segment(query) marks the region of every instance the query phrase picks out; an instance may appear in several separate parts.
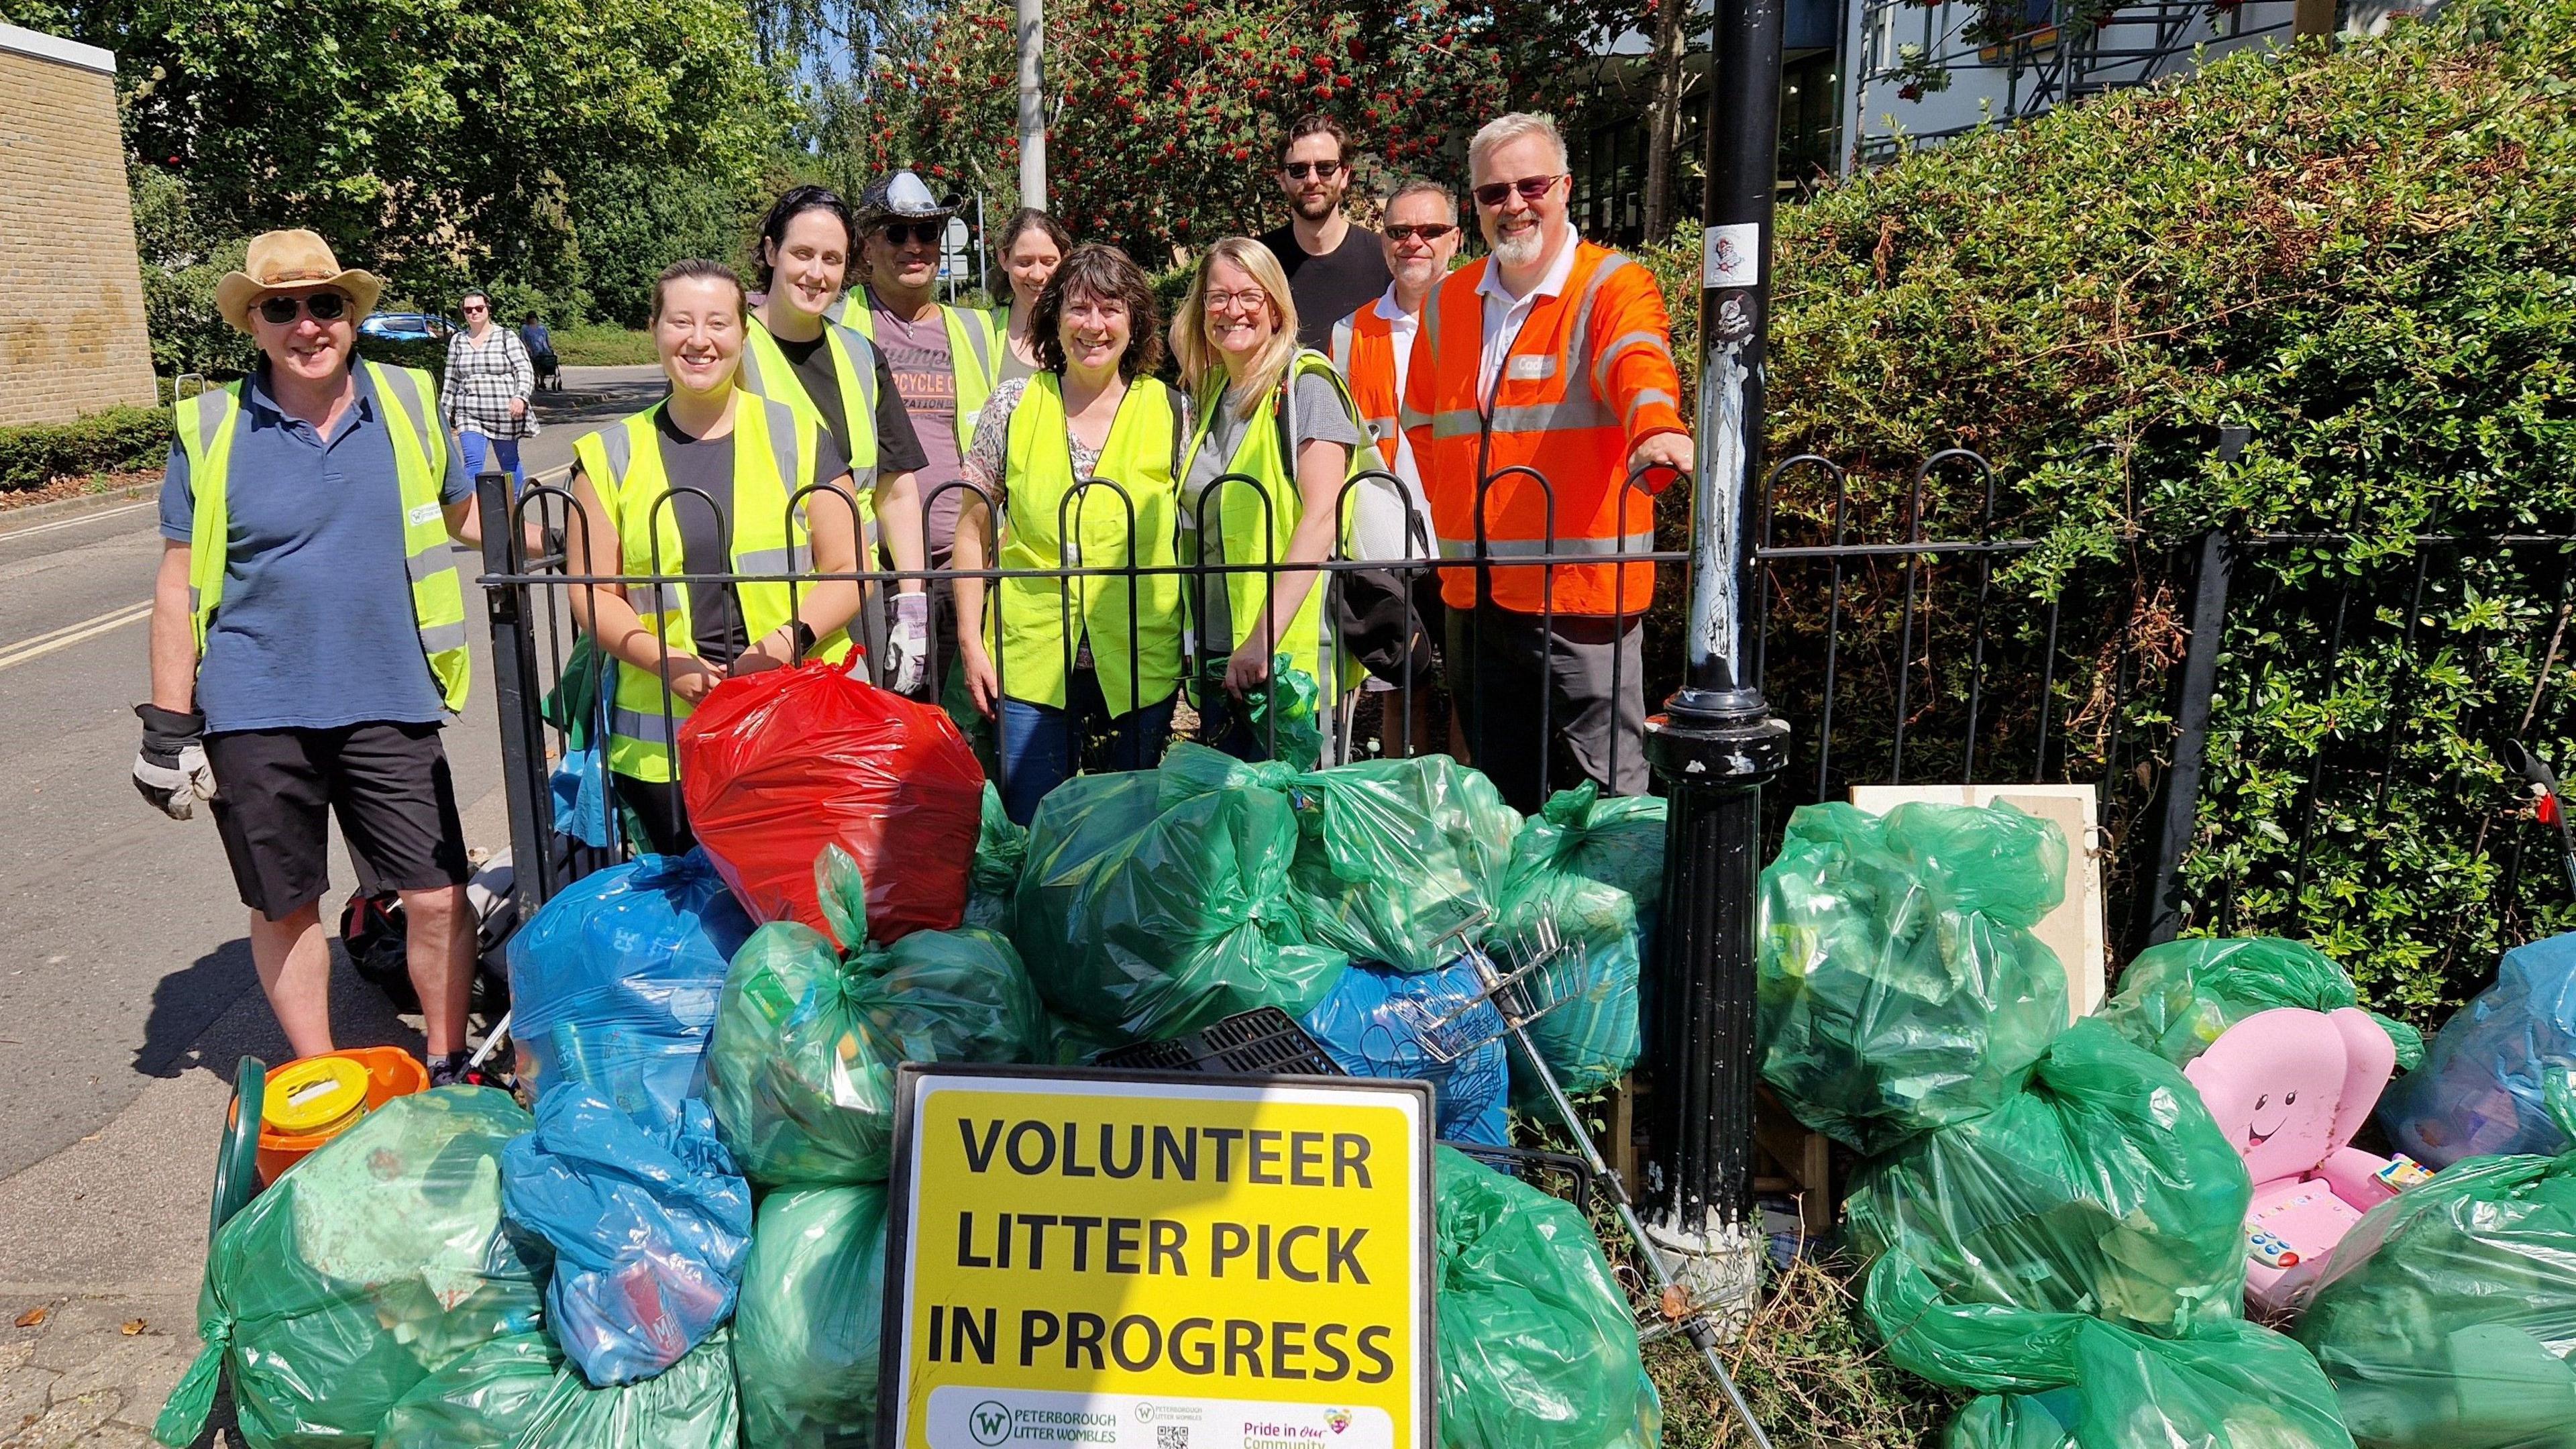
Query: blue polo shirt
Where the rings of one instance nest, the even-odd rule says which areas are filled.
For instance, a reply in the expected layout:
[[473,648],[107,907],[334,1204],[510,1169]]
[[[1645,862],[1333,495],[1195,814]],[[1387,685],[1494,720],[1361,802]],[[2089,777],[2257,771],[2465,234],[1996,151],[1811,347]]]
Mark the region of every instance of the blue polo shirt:
[[[209,732],[335,728],[365,722],[431,723],[444,719],[443,700],[420,646],[405,563],[402,505],[391,440],[370,375],[358,368],[355,403],[327,442],[311,425],[280,412],[268,392],[266,363],[242,384],[244,414],[235,427],[227,486],[228,560],[222,593],[205,642],[195,697]],[[184,544],[190,539],[194,500],[185,450],[173,443],[159,509],[163,537]],[[472,486],[451,438],[440,499],[449,505],[471,496]]]

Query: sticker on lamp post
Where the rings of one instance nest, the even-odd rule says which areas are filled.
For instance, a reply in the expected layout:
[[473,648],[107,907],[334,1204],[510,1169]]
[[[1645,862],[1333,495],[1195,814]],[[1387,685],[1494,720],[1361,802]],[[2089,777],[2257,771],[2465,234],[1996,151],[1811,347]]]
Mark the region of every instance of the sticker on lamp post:
[[900,1069],[877,1441],[891,1449],[1028,1449],[1074,1445],[1122,1449],[1435,1449],[1429,1088],[1422,1083],[1005,1067],[907,1065]]

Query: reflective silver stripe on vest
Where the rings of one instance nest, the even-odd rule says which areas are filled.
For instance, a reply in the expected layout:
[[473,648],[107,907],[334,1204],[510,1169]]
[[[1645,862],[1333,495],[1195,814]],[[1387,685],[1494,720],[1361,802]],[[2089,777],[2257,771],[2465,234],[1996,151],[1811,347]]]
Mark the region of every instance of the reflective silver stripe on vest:
[[1473,540],[1440,540],[1441,556],[1450,559],[1473,559],[1481,556],[1514,557],[1565,555],[1599,555],[1653,552],[1654,536],[1650,530],[1629,535],[1622,539],[1563,537],[1556,538],[1552,552],[1545,539],[1488,539],[1481,553]]
[[1566,396],[1557,403],[1496,408],[1492,416],[1492,426],[1497,433],[1521,433],[1577,430],[1610,426],[1613,421],[1605,405],[1588,390],[1569,387]]
[[1675,397],[1659,389],[1646,389],[1640,391],[1631,402],[1623,421],[1623,426],[1632,427],[1637,413],[1651,403],[1660,402],[1677,409],[1679,403]]
[[988,324],[974,320],[976,314],[964,309],[952,309],[963,319],[961,327],[974,351],[979,372],[990,386],[994,373],[991,350],[992,342],[988,332]]
[[1332,325],[1329,337],[1329,356],[1334,366],[1348,379],[1354,348],[1354,336],[1353,317],[1344,317]]
[[799,462],[797,417],[791,407],[772,400],[762,399],[762,408],[767,425],[772,457],[784,492],[792,496],[803,483]]
[[802,571],[805,551],[792,546],[749,551],[736,555],[735,570],[743,575],[784,575]]
[[381,380],[389,380],[396,394],[395,405],[403,408],[431,465],[433,491],[439,490],[446,457],[446,434],[419,391],[416,377],[407,369],[396,367],[380,367],[375,375]]
[[406,557],[407,576],[415,586],[453,567],[451,555],[452,543],[443,535],[436,542]]
[[610,731],[615,736],[642,743],[669,747],[673,741],[676,728],[681,716],[676,713],[668,721],[659,710],[639,711],[612,706],[609,723]]
[[1435,439],[1474,436],[1480,432],[1484,423],[1483,415],[1474,409],[1443,410],[1425,417],[1419,414],[1407,414],[1407,426],[1417,426],[1427,420]]
[[[196,404],[198,451],[201,456],[211,452],[215,439],[226,416],[241,404],[230,386],[213,392],[203,393],[190,400]],[[224,398],[224,402],[214,406],[206,405],[217,397]]]
[[640,617],[657,617],[668,609],[682,602],[681,585],[657,583],[626,585],[625,596],[627,601]]
[[454,623],[422,627],[418,630],[419,636],[426,648],[433,654],[466,648],[468,643],[467,624],[461,620]]
[[621,422],[598,432],[612,477],[608,482],[622,490],[632,459],[632,433],[628,426]]
[[1643,329],[1622,334],[1596,353],[1592,371],[1596,389],[1606,395],[1610,390],[1610,369],[1626,351],[1641,347],[1671,361],[1669,346],[1665,339],[1652,331]]

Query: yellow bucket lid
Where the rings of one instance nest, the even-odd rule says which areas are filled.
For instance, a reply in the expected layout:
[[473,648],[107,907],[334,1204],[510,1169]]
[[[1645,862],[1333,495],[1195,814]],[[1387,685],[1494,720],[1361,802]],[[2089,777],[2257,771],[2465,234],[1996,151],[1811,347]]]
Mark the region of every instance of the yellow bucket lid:
[[328,1135],[345,1127],[365,1110],[369,1077],[364,1065],[344,1057],[314,1057],[290,1063],[270,1073],[266,1083],[262,1119],[271,1131],[288,1136]]

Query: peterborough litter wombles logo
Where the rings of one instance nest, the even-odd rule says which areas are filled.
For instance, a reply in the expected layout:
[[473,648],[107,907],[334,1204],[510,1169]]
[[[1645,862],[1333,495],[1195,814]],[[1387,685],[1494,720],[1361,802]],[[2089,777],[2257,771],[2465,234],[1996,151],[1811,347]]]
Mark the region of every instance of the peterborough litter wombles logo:
[[978,1444],[990,1447],[1000,1445],[1012,1436],[1012,1417],[1009,1410],[996,1401],[987,1400],[977,1404],[969,1413],[969,1431]]
[[1347,1429],[1353,1419],[1350,1412],[1344,1409],[1334,1409],[1326,1411],[1325,1420],[1332,1433],[1339,1435]]

